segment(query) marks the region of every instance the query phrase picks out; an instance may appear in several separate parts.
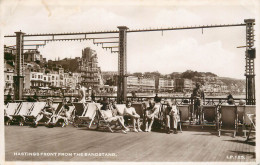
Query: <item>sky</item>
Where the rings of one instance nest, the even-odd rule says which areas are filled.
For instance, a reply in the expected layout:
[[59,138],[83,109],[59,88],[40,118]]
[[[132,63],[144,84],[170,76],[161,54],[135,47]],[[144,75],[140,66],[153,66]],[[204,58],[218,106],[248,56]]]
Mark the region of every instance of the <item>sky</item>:
[[[28,34],[41,33],[80,32],[101,31],[118,30],[116,26],[126,26],[131,29],[159,28],[221,24],[237,24],[244,23],[244,19],[257,18],[257,13],[259,1],[250,0],[248,1],[233,1],[217,3],[209,3],[214,1],[187,1],[183,2],[179,1],[153,1],[153,3],[146,1],[108,1],[97,1],[93,4],[88,1],[54,1],[56,2],[46,0],[36,1],[21,1],[11,0],[2,2],[1,18],[2,31],[6,36],[20,30]],[[127,33],[127,71],[132,73],[135,72],[147,72],[158,71],[165,75],[174,72],[183,72],[187,70],[193,70],[203,72],[212,72],[222,77],[228,77],[244,79],[245,61],[245,48],[236,48],[239,46],[244,46],[246,42],[245,37],[245,27],[227,27],[223,28],[217,28],[203,29],[203,34],[201,29],[195,30],[184,30],[157,32],[131,33]],[[102,71],[117,71],[118,67],[118,54],[105,50],[101,46],[93,45],[92,41],[65,41],[61,42],[53,42],[49,43],[43,48],[38,49],[44,57],[51,60],[62,59],[66,57],[73,58],[81,56],[81,52],[84,47],[90,47],[97,52],[99,65]],[[15,38],[5,38],[4,44],[9,45],[15,45]],[[93,35],[90,37],[101,37],[106,35]]]

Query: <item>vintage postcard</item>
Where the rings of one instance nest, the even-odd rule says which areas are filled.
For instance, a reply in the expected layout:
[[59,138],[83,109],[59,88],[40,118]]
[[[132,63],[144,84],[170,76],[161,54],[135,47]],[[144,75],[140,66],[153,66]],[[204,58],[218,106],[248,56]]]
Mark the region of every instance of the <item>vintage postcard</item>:
[[206,164],[210,163],[219,164],[227,163],[260,164],[256,126],[258,113],[259,93],[259,60],[257,48],[259,44],[259,22],[260,0],[236,0],[224,1],[198,0],[194,1],[166,0],[135,0],[131,1],[107,0],[92,1],[46,0],[0,0],[1,64],[1,117],[0,138],[1,156],[0,164],[66,164],[87,163],[108,164],[115,163],[174,164],[187,163]]

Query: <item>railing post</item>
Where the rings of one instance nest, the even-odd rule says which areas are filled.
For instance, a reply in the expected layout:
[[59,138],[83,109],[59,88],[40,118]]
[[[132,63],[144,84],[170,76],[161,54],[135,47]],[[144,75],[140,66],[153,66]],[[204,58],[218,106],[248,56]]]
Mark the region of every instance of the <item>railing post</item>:
[[23,43],[24,33],[20,31],[21,32],[15,32],[16,34],[16,51],[15,64],[15,68],[16,76],[14,76],[14,99],[17,100],[22,100],[23,98],[24,80],[24,63],[23,48],[24,44]]
[[119,32],[119,49],[118,66],[118,72],[117,97],[117,101],[118,103],[122,103],[126,101],[127,97],[127,60],[127,48],[126,50],[127,44],[127,34],[126,30],[129,29],[125,26],[118,26]]

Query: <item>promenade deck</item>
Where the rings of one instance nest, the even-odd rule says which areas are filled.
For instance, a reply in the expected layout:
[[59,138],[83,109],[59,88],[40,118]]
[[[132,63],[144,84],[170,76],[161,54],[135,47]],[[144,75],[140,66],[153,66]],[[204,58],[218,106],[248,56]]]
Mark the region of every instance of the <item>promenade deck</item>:
[[[5,126],[5,153],[6,161],[92,161],[144,161],[149,162],[153,161],[172,162],[188,161],[203,162],[250,162],[255,161],[255,142],[245,142],[245,138],[239,136],[232,138],[231,133],[223,133],[221,137],[217,137],[217,131],[213,129],[190,128],[184,129],[182,133],[174,134],[166,134],[161,132],[139,133],[129,132],[126,134],[119,132],[112,133],[104,131],[87,130],[86,127],[76,128],[69,126],[65,128],[56,127],[51,129],[40,125],[38,128],[31,128],[27,126]],[[85,156],[84,153],[108,153],[113,156],[97,156],[93,155]],[[39,154],[39,156],[17,155],[23,152]]]

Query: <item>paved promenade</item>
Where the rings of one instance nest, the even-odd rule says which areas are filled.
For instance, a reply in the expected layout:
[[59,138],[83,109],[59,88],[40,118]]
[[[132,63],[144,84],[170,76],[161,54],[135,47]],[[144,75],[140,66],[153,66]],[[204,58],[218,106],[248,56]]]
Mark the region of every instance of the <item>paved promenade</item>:
[[[119,132],[112,133],[103,131],[89,130],[85,127],[77,128],[70,126],[63,128],[58,127],[52,128],[47,128],[43,126],[36,128],[31,128],[27,126],[5,126],[5,135],[6,161],[14,161],[16,160],[27,161],[31,160],[36,161],[149,161],[177,162],[184,161],[199,161],[203,162],[208,161],[212,162],[219,161],[238,162],[243,161],[255,161],[255,142],[244,142],[245,138],[240,135],[234,138],[231,137],[231,133],[224,134],[220,137],[217,136],[217,131],[210,129],[192,128],[184,129],[182,133],[169,135],[161,132],[139,133],[129,132],[126,134]],[[30,155],[34,153],[36,155]]]

